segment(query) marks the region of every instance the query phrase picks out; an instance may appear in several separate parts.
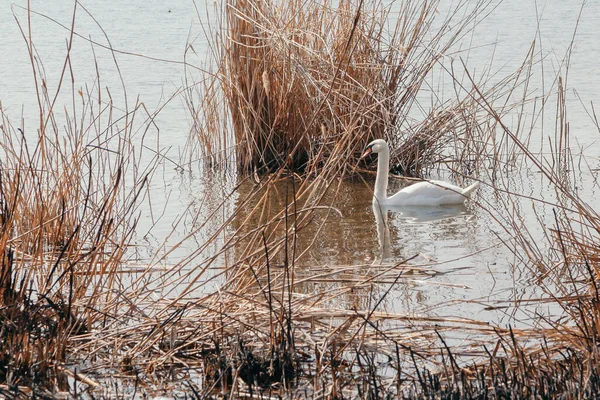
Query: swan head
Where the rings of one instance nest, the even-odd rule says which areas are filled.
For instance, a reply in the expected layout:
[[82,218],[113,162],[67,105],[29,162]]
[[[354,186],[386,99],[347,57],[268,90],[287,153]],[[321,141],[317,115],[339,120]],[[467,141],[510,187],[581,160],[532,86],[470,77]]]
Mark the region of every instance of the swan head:
[[389,151],[388,145],[386,141],[382,139],[377,139],[369,143],[361,157],[362,159],[372,153],[381,153],[379,152]]

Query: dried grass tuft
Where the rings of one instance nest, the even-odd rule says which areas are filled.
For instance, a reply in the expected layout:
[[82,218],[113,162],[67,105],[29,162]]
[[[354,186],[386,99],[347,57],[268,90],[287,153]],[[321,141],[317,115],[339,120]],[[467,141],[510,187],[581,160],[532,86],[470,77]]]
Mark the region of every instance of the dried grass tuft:
[[[417,164],[435,162],[439,152],[452,137],[449,129],[441,129],[447,122],[434,116],[449,115],[450,111],[436,110],[417,133],[410,115],[425,79],[443,56],[470,28],[472,23],[487,7],[485,1],[466,11],[461,20],[455,21],[456,14],[438,22],[437,3],[406,2],[399,6],[398,16],[390,16],[391,8],[380,2],[267,2],[261,1],[234,0],[225,2],[221,14],[220,34],[211,39],[217,71],[205,79],[198,109],[194,111],[195,119],[192,142],[203,143],[204,158],[212,163],[217,159],[227,158],[233,147],[238,170],[245,172],[272,172],[283,168],[313,174],[332,169],[340,174],[354,168],[364,147],[374,138],[385,138],[395,146],[406,140],[415,144],[407,144],[393,161],[403,165],[407,171],[418,172]],[[220,115],[215,111],[219,104],[227,105],[228,113]]]

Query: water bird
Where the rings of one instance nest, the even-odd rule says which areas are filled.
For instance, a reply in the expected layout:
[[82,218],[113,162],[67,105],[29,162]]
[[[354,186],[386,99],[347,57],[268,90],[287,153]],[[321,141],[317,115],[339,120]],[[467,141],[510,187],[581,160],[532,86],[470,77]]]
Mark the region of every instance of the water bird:
[[462,188],[444,181],[434,180],[423,181],[404,188],[390,197],[387,197],[387,193],[389,166],[389,147],[386,141],[382,139],[376,139],[369,144],[365,150],[361,158],[365,157],[372,153],[378,154],[378,161],[377,172],[374,190],[373,202],[382,206],[435,206],[453,204],[462,204],[478,186],[477,182],[465,188]]

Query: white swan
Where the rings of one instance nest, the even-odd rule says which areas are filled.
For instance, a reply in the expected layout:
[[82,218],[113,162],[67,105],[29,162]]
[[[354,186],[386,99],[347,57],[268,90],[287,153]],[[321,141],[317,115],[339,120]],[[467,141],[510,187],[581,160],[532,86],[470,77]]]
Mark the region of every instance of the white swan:
[[466,200],[478,185],[477,182],[465,188],[461,188],[447,182],[435,180],[423,181],[404,188],[392,196],[387,198],[388,175],[389,169],[389,148],[387,142],[382,139],[377,139],[369,144],[361,157],[364,157],[372,153],[378,153],[378,164],[374,192],[373,202],[385,206],[406,206],[410,205],[425,206],[434,206],[452,204],[461,204]]

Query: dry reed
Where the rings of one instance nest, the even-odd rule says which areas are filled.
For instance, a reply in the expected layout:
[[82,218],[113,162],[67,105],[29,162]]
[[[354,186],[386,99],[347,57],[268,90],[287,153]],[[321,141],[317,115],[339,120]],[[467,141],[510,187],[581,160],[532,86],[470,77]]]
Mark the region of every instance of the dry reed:
[[[97,383],[65,367],[71,355],[69,347],[71,337],[88,333],[119,309],[118,288],[123,285],[120,270],[135,232],[138,210],[143,198],[142,192],[152,168],[145,172],[137,170],[133,149],[134,116],[143,112],[139,104],[131,111],[122,112],[114,105],[109,93],[73,85],[69,53],[73,39],[72,26],[64,65],[55,89],[49,89],[41,60],[34,61],[34,46],[30,33],[22,34],[32,59],[33,77],[38,96],[39,121],[23,123],[16,129],[0,105],[0,321],[0,371],[1,393],[13,396],[23,393],[35,397],[52,397],[55,393],[70,391],[69,379],[82,381],[93,387]],[[71,107],[59,107],[58,102],[66,96],[71,99]],[[29,18],[22,28],[22,32],[32,32]]]
[[[210,39],[216,71],[202,79],[198,102],[193,101],[194,93],[190,90],[186,97],[195,118],[190,148],[198,148],[193,143],[203,143],[199,150],[204,160],[221,165],[235,158],[239,171],[265,173],[283,168],[313,174],[333,169],[341,175],[355,168],[361,151],[371,139],[386,138],[394,147],[403,142],[408,143],[402,152],[394,155],[392,161],[408,172],[419,174],[448,142],[460,143],[465,141],[463,125],[480,123],[476,120],[453,117],[468,109],[467,104],[443,105],[429,113],[425,122],[414,121],[413,111],[417,106],[417,97],[427,77],[452,46],[467,34],[474,20],[486,12],[487,2],[479,2],[471,8],[461,3],[455,13],[440,21],[436,19],[437,2],[422,3],[410,1],[399,6],[397,19],[390,16],[391,8],[380,2],[266,2],[264,1],[226,1],[210,28],[218,33]],[[219,114],[218,108],[227,106],[228,112]],[[456,15],[459,10],[465,14],[459,21]],[[449,119],[455,121],[455,130],[450,127]]]

